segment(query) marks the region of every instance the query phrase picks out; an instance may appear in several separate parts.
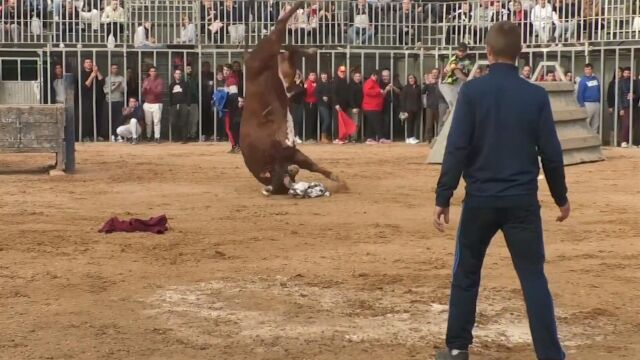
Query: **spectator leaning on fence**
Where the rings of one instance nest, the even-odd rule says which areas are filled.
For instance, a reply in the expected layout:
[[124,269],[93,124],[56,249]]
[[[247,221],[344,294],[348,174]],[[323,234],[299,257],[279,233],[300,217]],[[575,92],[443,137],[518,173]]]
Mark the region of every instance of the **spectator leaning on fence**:
[[303,75],[298,69],[294,77],[294,85],[290,91],[294,94],[289,97],[290,106],[289,110],[293,119],[295,138],[294,140],[296,144],[301,144],[304,137],[304,100],[306,93],[304,86]]
[[474,35],[473,43],[478,44],[484,43],[485,38],[491,24],[493,13],[493,9],[491,9],[490,4],[491,4],[490,0],[481,0],[480,5],[475,8],[472,13],[472,21],[475,28]]
[[196,30],[195,26],[191,21],[188,15],[182,15],[181,33],[180,37],[177,41],[178,43],[187,44],[196,44]]
[[142,87],[142,94],[144,98],[144,103],[143,107],[146,126],[146,133],[148,141],[152,139],[152,134],[156,143],[160,143],[161,129],[161,121],[163,106],[164,83],[158,74],[156,66],[151,66],[148,71],[148,76],[144,81]]
[[523,48],[525,43],[528,43],[531,32],[530,18],[528,9],[524,9],[522,2],[519,0],[517,0],[510,3],[511,7],[510,8],[509,20],[517,25],[522,35],[523,43]]
[[407,80],[407,84],[402,88],[400,96],[400,118],[404,120],[406,132],[406,143],[411,144],[418,144],[420,135],[421,103],[421,90],[415,75],[409,74]]
[[332,92],[331,85],[328,74],[325,72],[320,72],[320,80],[316,88],[316,96],[318,99],[318,113],[319,113],[321,137],[320,142],[324,144],[330,143],[329,136],[332,130],[332,119],[331,104]]
[[[347,81],[347,71],[346,66],[340,65],[336,72],[336,76],[333,81],[332,86],[332,103],[336,112],[336,120],[337,118],[337,113],[341,111],[348,111],[350,103],[350,92],[349,85]],[[344,142],[340,139],[336,139],[335,143],[341,143]]]
[[112,33],[116,41],[119,41],[120,34],[124,33],[124,26],[125,18],[124,9],[120,5],[118,0],[112,0],[109,6],[104,9],[101,20],[105,27],[105,34],[107,37],[107,42],[109,37]]
[[594,132],[598,133],[599,127],[601,102],[600,95],[601,88],[599,79],[593,73],[593,64],[587,63],[584,67],[584,75],[580,80],[578,84],[577,99],[580,106],[585,108],[588,116],[587,121],[589,125]]
[[182,70],[178,69],[174,71],[172,84],[171,82],[169,86],[169,98],[171,123],[172,137],[175,141],[181,141],[183,144],[187,142],[188,128],[189,108],[191,101],[191,90],[185,79],[184,81]]
[[143,49],[148,48],[154,48],[158,47],[154,38],[150,36],[151,31],[152,27],[152,23],[149,21],[145,21],[142,25],[138,27],[134,35],[134,47]]
[[362,109],[364,113],[366,137],[367,137],[366,144],[378,144],[380,140],[384,140],[383,129],[383,119],[382,112],[384,104],[384,92],[380,86],[379,81],[379,74],[377,71],[373,71],[368,79],[363,86],[363,96]]
[[353,71],[352,80],[349,85],[350,87],[350,109],[349,113],[352,119],[357,127],[356,131],[353,136],[357,140],[360,135],[360,129],[363,123],[363,114],[361,109],[363,98],[363,90],[362,75],[360,70]]
[[[94,128],[97,133],[101,128],[101,115],[97,108],[96,104],[100,103],[100,93],[96,91],[96,88],[101,90],[101,82],[105,79],[91,58],[85,58],[83,62],[83,69],[81,73],[81,106],[82,138],[85,142],[94,137]],[[97,140],[104,140],[104,137],[99,136]]]
[[422,86],[423,106],[425,109],[425,117],[426,121],[425,128],[425,142],[430,143],[437,134],[436,130],[440,128],[441,123],[443,119],[444,112],[441,113],[440,108],[443,103],[444,103],[446,107],[446,102],[439,89],[439,69],[433,69],[431,72],[424,75],[424,82]]
[[198,96],[199,90],[199,85],[197,76],[193,74],[193,69],[191,65],[187,65],[185,68],[185,79],[188,85],[190,92],[190,100],[188,121],[187,130],[188,128],[187,137],[188,140],[197,141],[198,139],[198,118],[200,113],[199,108],[199,100]]
[[51,85],[51,103],[64,104],[66,100],[66,92],[64,79],[63,66],[60,64],[55,64],[54,69],[53,79]]
[[553,6],[555,30],[554,36],[557,43],[568,41],[571,41],[576,30],[577,25],[576,20],[577,13],[576,4],[571,0],[555,0],[554,6]]
[[126,82],[124,78],[120,73],[118,64],[111,64],[110,75],[105,78],[103,89],[105,96],[102,119],[103,119],[101,132],[107,136],[114,134],[117,126],[121,123],[120,119],[121,111],[125,104],[124,103],[126,88]]
[[144,113],[137,100],[135,97],[129,97],[127,106],[121,109],[122,121],[122,125],[116,129],[117,134],[125,141],[131,138],[131,144],[136,145],[138,142],[138,137],[143,133],[144,120],[143,122]]
[[396,17],[396,23],[398,27],[397,35],[398,37],[398,43],[401,45],[421,45],[421,35],[419,30],[423,24],[423,20],[422,7],[416,7],[412,1],[413,0],[402,0],[401,8]]
[[397,129],[402,128],[401,124],[395,124],[400,121],[397,116],[399,113],[398,104],[399,106],[399,97],[401,85],[397,83],[392,83],[391,72],[389,69],[383,69],[380,74],[380,86],[383,90],[384,99],[383,104],[383,119],[384,117],[383,128],[384,137],[378,141],[383,144],[390,143],[391,141],[391,128]]
[[[619,108],[619,102],[620,100],[616,98],[617,88],[616,89],[617,83],[622,77],[622,71],[623,71],[622,67],[618,67],[618,68],[614,74],[608,85],[607,92],[607,105],[608,111],[613,117],[614,109],[616,113]],[[618,101],[616,104],[616,99]]]
[[368,45],[373,44],[373,39],[375,35],[374,20],[374,6],[365,0],[357,0],[356,4],[349,4],[349,22],[350,26],[347,32],[349,43],[355,45],[360,45],[364,44]]
[[618,85],[618,105],[620,109],[619,112],[619,122],[618,141],[623,148],[627,148],[630,140],[630,125],[632,108],[637,103],[638,95],[637,83],[631,78],[631,67],[624,67],[622,74],[622,79],[619,80]]
[[2,10],[2,18],[3,42],[18,42],[20,37],[20,33],[22,21],[22,15],[19,10],[16,6],[16,0],[7,0]]
[[454,44],[461,41],[467,43],[470,39],[470,29],[472,16],[470,10],[470,4],[467,2],[463,2],[455,12],[448,17],[448,22],[446,38],[446,44]]
[[538,4],[534,8],[530,14],[533,27],[534,36],[537,36],[539,42],[545,44],[549,42],[551,34],[552,27],[552,23],[554,18],[553,11],[552,7],[548,4],[546,0],[538,0]]
[[318,97],[316,93],[317,81],[317,73],[312,71],[309,74],[305,83],[305,97],[304,101],[305,111],[305,135],[303,139],[304,141],[315,140],[317,136],[318,112]]

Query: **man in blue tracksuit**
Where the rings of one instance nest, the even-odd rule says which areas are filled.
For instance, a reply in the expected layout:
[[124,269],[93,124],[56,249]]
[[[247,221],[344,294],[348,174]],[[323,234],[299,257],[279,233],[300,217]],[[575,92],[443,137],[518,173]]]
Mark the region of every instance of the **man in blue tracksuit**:
[[562,221],[569,217],[570,209],[565,182],[562,152],[555,128],[548,96],[544,89],[520,77],[514,63],[521,50],[520,33],[517,26],[509,22],[499,22],[492,26],[487,37],[487,54],[491,64],[488,75],[465,83],[460,90],[448,139],[440,177],[437,186],[433,225],[441,232],[449,221],[450,200],[462,174],[467,186],[457,237],[446,340],[447,350],[437,353],[436,360],[468,360],[476,312],[476,306],[482,265],[487,248],[492,238],[500,229],[503,233],[522,287],[535,351],[539,360],[564,360],[565,356],[558,338],[552,298],[543,269],[545,259],[539,202],[537,198],[539,166],[539,156],[552,195],[561,213],[557,220]]
[[593,64],[587,63],[584,67],[584,75],[579,81],[577,93],[577,100],[581,107],[584,107],[588,115],[587,122],[593,131],[598,133],[600,120],[600,111],[601,107],[600,102],[601,101],[600,94],[601,91],[599,79],[593,75]]

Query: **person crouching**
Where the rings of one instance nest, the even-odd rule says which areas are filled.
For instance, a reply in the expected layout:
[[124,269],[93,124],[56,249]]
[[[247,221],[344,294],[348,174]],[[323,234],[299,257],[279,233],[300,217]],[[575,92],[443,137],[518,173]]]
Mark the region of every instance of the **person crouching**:
[[127,106],[122,109],[122,117],[123,125],[118,127],[116,131],[119,136],[126,140],[131,139],[131,144],[138,144],[138,138],[143,131],[144,121],[143,122],[144,113],[136,98],[134,97],[129,97]]

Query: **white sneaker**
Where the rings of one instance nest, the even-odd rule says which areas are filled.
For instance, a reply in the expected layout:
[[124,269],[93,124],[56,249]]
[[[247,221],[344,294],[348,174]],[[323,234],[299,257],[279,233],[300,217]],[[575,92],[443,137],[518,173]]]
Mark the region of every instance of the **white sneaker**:
[[626,142],[622,142],[621,144],[621,148],[628,148],[628,143]]
[[298,144],[302,144],[302,141],[297,135],[294,140],[295,143]]
[[412,137],[410,140],[410,144],[416,144],[420,143],[420,140],[416,139],[418,138]]
[[125,142],[124,141],[124,139],[120,136],[118,136],[117,141],[119,143]]
[[405,143],[407,144],[411,144],[411,138],[406,138]]

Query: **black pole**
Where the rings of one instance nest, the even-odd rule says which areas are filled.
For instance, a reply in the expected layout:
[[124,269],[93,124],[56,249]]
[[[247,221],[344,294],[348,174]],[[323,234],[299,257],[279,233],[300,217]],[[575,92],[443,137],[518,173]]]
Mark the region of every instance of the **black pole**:
[[66,97],[65,102],[65,124],[64,128],[65,146],[65,171],[68,173],[75,171],[75,110],[74,112],[75,104],[75,93],[76,83],[73,74],[68,73],[64,75],[64,80]]

